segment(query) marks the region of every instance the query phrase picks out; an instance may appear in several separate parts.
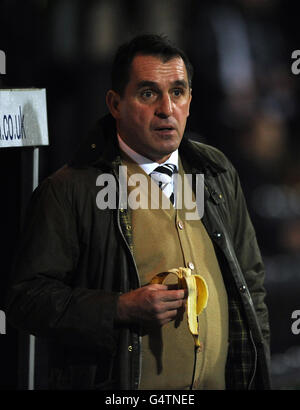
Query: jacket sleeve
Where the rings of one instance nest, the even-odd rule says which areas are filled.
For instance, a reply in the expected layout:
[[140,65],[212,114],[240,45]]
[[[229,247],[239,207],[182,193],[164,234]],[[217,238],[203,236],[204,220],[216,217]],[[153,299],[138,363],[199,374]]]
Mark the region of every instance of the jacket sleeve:
[[49,178],[37,188],[33,194],[28,209],[13,271],[13,279],[7,297],[7,317],[13,326],[37,336],[43,336],[53,338],[59,342],[77,347],[84,347],[98,352],[104,348],[113,352],[116,348],[116,335],[114,327],[118,293],[111,293],[96,289],[72,286],[72,280],[80,254],[75,216],[62,184],[56,184]]
[[237,257],[251,295],[258,318],[262,333],[266,344],[267,350],[269,350],[270,336],[268,313],[267,307],[265,303],[265,298],[266,294],[264,286],[265,270],[260,250],[258,245],[255,231],[249,215],[246,203],[238,175],[234,168],[232,167],[234,194],[234,198],[233,207],[234,211],[232,214],[235,219],[233,226],[233,237],[234,245]]

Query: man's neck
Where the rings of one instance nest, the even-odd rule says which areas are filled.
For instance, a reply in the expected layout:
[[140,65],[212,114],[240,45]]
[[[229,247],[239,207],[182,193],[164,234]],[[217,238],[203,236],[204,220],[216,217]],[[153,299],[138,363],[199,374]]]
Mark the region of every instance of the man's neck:
[[121,138],[118,133],[118,138],[120,149],[128,156],[134,161],[140,165],[145,171],[147,173],[152,172],[158,164],[161,164],[167,161],[176,165],[176,166],[178,170],[178,150],[176,150],[167,156],[161,159],[159,159],[155,161],[142,155],[135,151],[124,142],[122,138]]

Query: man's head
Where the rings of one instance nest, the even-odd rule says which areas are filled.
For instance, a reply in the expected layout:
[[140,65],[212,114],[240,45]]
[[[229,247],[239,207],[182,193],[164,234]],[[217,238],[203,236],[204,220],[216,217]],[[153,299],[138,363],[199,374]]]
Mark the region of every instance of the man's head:
[[106,100],[111,113],[116,120],[118,132],[123,140],[133,149],[143,155],[157,162],[163,162],[173,151],[177,149],[181,141],[189,112],[191,97],[191,85],[193,70],[189,61],[183,52],[169,43],[165,38],[157,35],[144,35],[135,38],[130,42],[120,47],[115,58],[112,71],[112,89],[108,91]]
[[158,58],[164,62],[166,62],[176,57],[180,58],[184,61],[187,72],[190,89],[192,85],[193,68],[188,58],[183,51],[169,42],[166,37],[154,34],[145,35],[141,35],[134,38],[130,41],[120,46],[114,58],[111,75],[112,89],[121,96],[123,96],[125,88],[129,81],[131,65],[133,60],[136,55],[149,55]]

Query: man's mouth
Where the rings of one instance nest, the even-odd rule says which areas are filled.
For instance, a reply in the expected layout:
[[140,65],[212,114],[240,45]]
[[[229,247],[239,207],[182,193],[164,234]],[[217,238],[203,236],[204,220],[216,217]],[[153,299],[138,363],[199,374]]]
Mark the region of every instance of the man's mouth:
[[157,131],[171,131],[175,129],[172,127],[158,127],[154,129]]

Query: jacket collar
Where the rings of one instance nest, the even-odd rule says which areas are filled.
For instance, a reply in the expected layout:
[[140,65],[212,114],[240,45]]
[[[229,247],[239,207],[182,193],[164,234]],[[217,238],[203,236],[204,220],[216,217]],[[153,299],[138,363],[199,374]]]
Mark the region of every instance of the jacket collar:
[[[84,168],[92,166],[98,168],[110,170],[121,163],[119,147],[117,137],[116,126],[115,121],[111,114],[107,114],[98,121],[90,132],[68,164],[75,168]],[[188,162],[192,172],[208,174],[215,176],[220,173],[225,172],[226,168],[215,162],[208,154],[207,149],[205,149],[206,145],[190,140],[188,133],[185,133],[179,148],[180,155]]]

